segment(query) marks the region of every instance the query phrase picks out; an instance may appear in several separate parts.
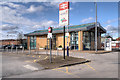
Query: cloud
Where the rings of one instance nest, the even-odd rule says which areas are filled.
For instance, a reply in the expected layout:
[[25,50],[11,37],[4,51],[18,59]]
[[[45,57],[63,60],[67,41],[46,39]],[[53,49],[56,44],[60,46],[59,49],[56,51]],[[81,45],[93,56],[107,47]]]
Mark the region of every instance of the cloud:
[[114,39],[117,39],[115,38],[119,36],[118,27],[113,26],[111,25],[107,25],[105,28],[108,34],[109,33]]
[[109,24],[117,21],[120,20],[120,18],[118,18],[116,19],[107,20],[106,22],[103,23],[105,24]]
[[[32,13],[30,12],[40,11],[44,9],[44,7],[43,6],[39,6],[35,7],[36,6],[32,5],[27,9],[26,10],[25,6],[22,6],[20,10],[20,8],[12,9],[10,7],[6,6],[1,7],[0,5],[1,9],[2,7],[2,10],[0,10],[0,14],[4,14],[3,15],[0,19],[1,22],[9,23],[12,24],[17,25],[20,26],[18,25],[30,26],[31,28],[35,27],[38,28],[42,27],[43,26],[57,25],[57,22],[55,22],[51,20],[44,20],[40,22],[35,22],[29,19],[22,16],[24,13]],[[8,29],[10,25],[8,26],[8,25],[5,27],[8,27]],[[3,30],[7,29],[7,28],[3,28]],[[13,2],[12,5],[14,5]],[[41,26],[36,26],[39,25]],[[5,4],[7,4],[6,2]],[[6,25],[2,25],[4,26]],[[32,25],[33,27],[31,27]],[[12,28],[11,26],[10,29],[11,28]],[[24,9],[24,12],[23,11]]]
[[35,7],[34,5],[31,5],[30,8],[27,9],[28,12],[33,12],[40,11],[44,10],[44,7],[42,6]]
[[109,24],[117,21],[119,19],[115,19],[111,20],[107,20],[106,22],[103,23],[105,24]]
[[10,26],[5,24],[4,26],[3,24],[2,31],[6,31],[17,30],[20,28],[16,26]]
[[50,6],[58,8],[60,3],[67,1],[65,0],[58,0],[60,1],[56,0],[49,0],[51,1],[46,0],[43,2],[46,2],[42,4],[45,4],[43,5]]
[[[29,18],[27,18],[22,15],[27,14],[38,11],[40,11],[44,10],[45,6],[40,6],[42,5],[36,6],[34,6],[34,4],[29,7],[23,6],[25,5],[9,2],[8,3],[6,2],[2,3],[0,3],[0,14],[2,14],[2,16],[0,16],[0,22],[4,23],[5,24],[1,24],[0,29],[1,30],[3,30],[0,32],[4,33],[3,37],[1,38],[7,38],[5,39],[9,38],[4,36],[10,34],[14,35],[17,35],[21,30],[24,33],[28,33],[28,31],[39,30],[43,28],[43,27],[47,27],[46,28],[50,26],[57,27],[58,25],[57,21],[47,20],[47,19],[37,22],[38,21],[33,21]],[[54,9],[54,6],[57,10],[57,4],[55,1],[55,4],[51,3],[48,3],[48,4],[53,6]]]
[[118,28],[111,25],[108,25],[104,28],[108,31],[107,32],[113,33],[117,33],[118,32]]
[[20,7],[20,5],[9,2],[3,2],[1,3],[0,4],[1,5],[8,5],[10,7],[15,7],[13,8]]
[[9,31],[6,33],[11,34],[15,34],[20,32],[17,31]]
[[36,25],[32,27],[35,28],[40,28],[45,27],[56,26],[57,28],[58,24],[58,23],[54,21],[50,20],[44,20],[40,22],[40,25]]
[[36,24],[36,22],[34,22],[29,19],[22,16],[24,14],[20,12],[19,13],[17,9],[12,9],[6,6],[1,7],[1,5],[0,7],[1,9],[2,7],[2,11],[0,8],[0,15],[1,13],[2,15],[0,19],[1,22],[10,23],[16,25],[26,25],[31,26]]
[[92,17],[88,17],[90,18],[86,18],[80,21],[83,23],[89,22],[95,19]]
[[[1,10],[0,8],[0,14],[2,14],[2,16],[0,16],[0,21],[2,22],[9,23],[17,25],[21,25],[32,26],[40,24],[40,22],[35,22],[29,19],[22,16],[23,14],[28,13],[35,12],[36,11],[40,11],[44,10],[44,7],[43,6],[39,6],[35,7],[34,5],[31,5],[28,9],[24,6],[14,9],[9,8],[11,7],[5,6],[0,6]],[[12,4],[13,6],[13,3]]]

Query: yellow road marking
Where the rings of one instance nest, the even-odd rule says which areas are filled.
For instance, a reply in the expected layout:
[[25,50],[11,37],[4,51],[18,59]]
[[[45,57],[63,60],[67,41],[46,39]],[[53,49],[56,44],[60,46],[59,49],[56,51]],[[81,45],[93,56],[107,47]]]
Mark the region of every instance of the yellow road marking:
[[66,73],[68,73],[68,67],[66,67]]
[[94,68],[89,65],[87,64],[89,63],[85,63],[87,66],[96,71]]
[[36,62],[36,60],[33,61]]
[[44,58],[45,59],[49,58],[48,57],[48,56]]
[[32,62],[30,61],[24,61],[27,62]]
[[24,62],[29,62],[33,63],[33,61],[26,61]]
[[72,73],[61,71],[63,70],[56,70],[62,72],[69,74],[73,74]]
[[[56,71],[59,71],[70,75],[73,75],[74,77],[80,78],[80,77],[69,72],[68,72],[68,67],[66,67],[66,71],[58,70],[63,68],[56,68],[51,70],[56,70]],[[64,68],[64,67],[63,67]]]

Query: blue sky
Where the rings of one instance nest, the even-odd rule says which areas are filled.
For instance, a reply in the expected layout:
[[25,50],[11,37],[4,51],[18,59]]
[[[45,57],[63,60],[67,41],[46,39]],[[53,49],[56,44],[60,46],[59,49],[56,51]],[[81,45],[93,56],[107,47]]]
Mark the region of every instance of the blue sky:
[[[1,9],[0,10],[0,14],[2,15],[0,19],[1,19],[0,22],[1,23],[0,26],[1,30],[2,30],[0,34],[2,34],[1,40],[2,39],[4,39],[17,38],[17,34],[21,32],[25,34],[36,30],[40,30],[45,28],[46,30],[49,26],[56,27],[60,27],[58,26],[59,16],[59,5],[58,7],[59,2],[0,2],[0,8],[3,8]],[[116,2],[97,2],[98,8],[98,22],[106,29],[108,33],[115,38],[118,37],[118,31],[117,33],[118,27],[118,3]],[[93,22],[95,22],[95,6],[94,2],[70,2],[70,14],[69,12],[70,25],[76,25],[88,23]]]

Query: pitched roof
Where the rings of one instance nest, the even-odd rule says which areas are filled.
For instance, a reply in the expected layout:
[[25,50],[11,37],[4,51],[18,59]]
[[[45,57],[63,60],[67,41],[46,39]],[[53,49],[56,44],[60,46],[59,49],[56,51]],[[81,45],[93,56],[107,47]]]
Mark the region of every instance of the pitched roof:
[[[91,29],[95,27],[95,23],[89,23],[87,24],[78,25],[70,26],[68,28],[68,32],[77,31],[81,31],[79,30],[83,31],[86,31]],[[41,30],[35,31],[24,35],[26,36],[39,35],[43,35],[48,34],[48,30],[47,29],[45,30]],[[59,27],[61,28],[53,28],[53,34],[59,33],[63,33],[63,27]],[[106,31],[99,23],[99,28],[104,32],[102,33],[106,33]],[[66,32],[67,31],[67,27],[65,27]]]

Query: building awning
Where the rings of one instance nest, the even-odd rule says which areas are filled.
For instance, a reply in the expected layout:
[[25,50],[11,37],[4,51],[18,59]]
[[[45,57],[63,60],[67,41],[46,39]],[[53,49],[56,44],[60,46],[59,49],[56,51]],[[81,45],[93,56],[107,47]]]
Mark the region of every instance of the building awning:
[[[89,23],[87,24],[78,25],[70,26],[68,28],[68,32],[70,32],[77,31],[75,32],[80,31],[87,31],[91,29],[95,28],[95,23]],[[37,31],[32,32],[30,33],[24,35],[26,36],[32,36],[43,35],[47,35],[48,34],[48,30],[39,30]],[[62,33],[63,33],[63,27],[59,27],[61,28],[53,28],[53,34]],[[101,23],[97,23],[100,25],[97,25],[98,29],[99,27],[101,31],[101,33],[106,33],[106,31],[100,24]],[[67,31],[67,27],[65,27],[65,31]]]

